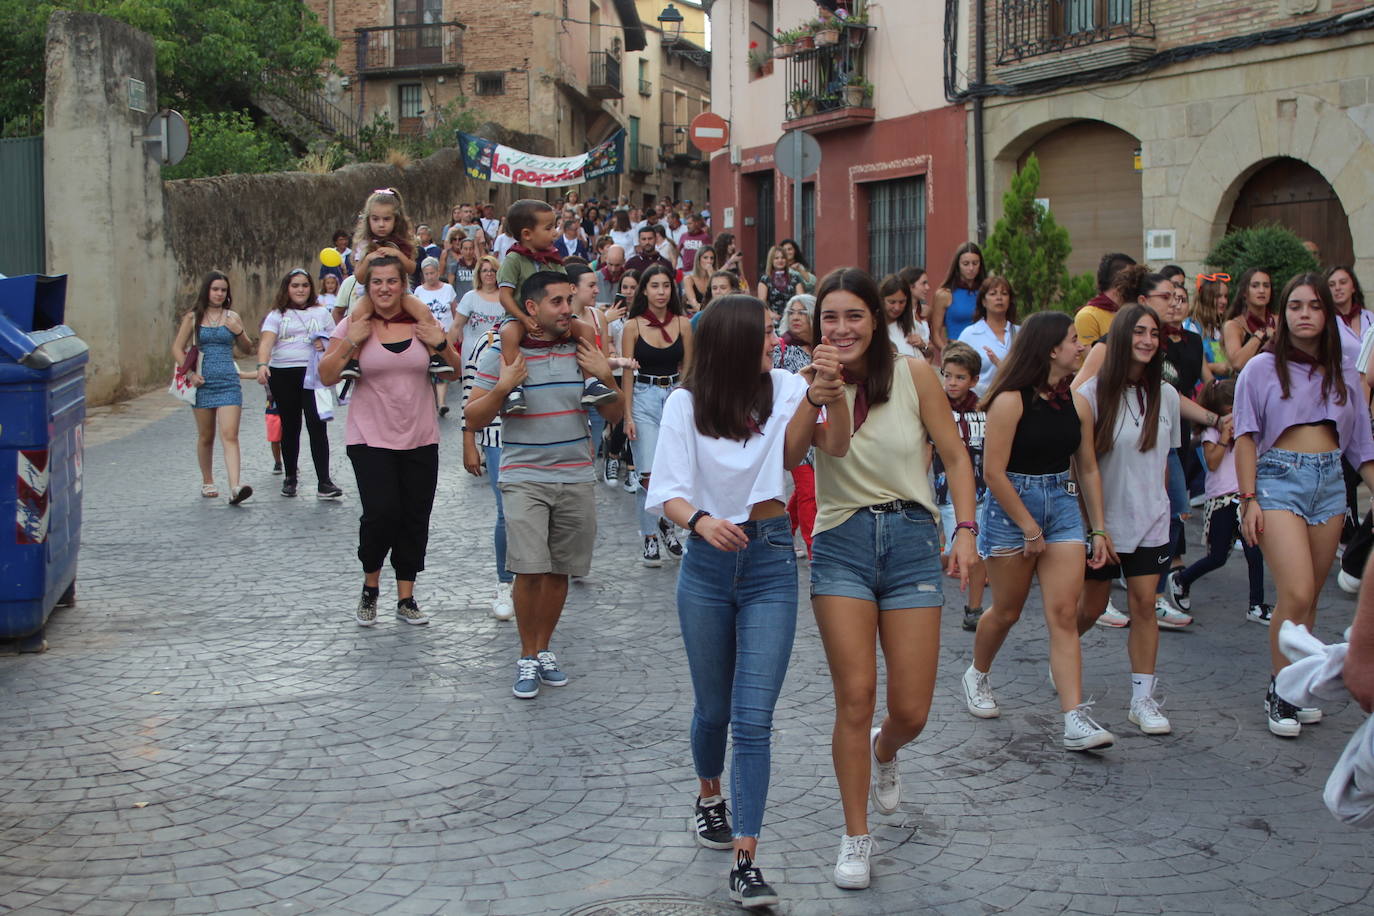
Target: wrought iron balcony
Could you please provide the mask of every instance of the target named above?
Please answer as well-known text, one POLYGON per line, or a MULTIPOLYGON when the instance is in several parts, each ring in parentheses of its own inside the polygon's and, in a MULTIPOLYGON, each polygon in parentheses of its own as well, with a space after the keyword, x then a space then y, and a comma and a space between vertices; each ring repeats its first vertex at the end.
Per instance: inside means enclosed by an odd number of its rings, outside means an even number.
POLYGON ((649 79, 638 79, 638 87, 640 95, 647 97, 652 96, 652 83, 649 79))
POLYGON ((357 72, 364 76, 373 77, 455 73, 463 71, 462 34, 466 26, 457 21, 418 25, 398 25, 356 29, 357 39, 357 72))
POLYGON ((590 65, 587 91, 590 96, 600 99, 618 99, 623 98, 620 60, 607 51, 591 51, 590 56, 590 65))
POLYGON ((1154 39, 1155 31, 1151 16, 1151 0, 999 0, 996 15, 996 64, 1001 65, 1013 64, 1041 55, 1121 39, 1154 39))
POLYGON ((701 152, 690 142, 688 125, 663 123, 661 127, 660 150, 662 157, 667 161, 685 164, 701 163, 703 157, 701 152))
POLYGON ((781 61, 785 66, 786 111, 784 121, 784 129, 798 128, 816 132, 869 123, 874 116, 869 88, 865 86, 867 70, 866 61, 867 42, 862 40, 866 32, 862 30, 845 30, 839 43, 800 50, 781 61), (855 34, 855 41, 849 37, 851 32, 855 34))
POLYGON ((628 151, 629 157, 629 170, 632 172, 648 174, 657 170, 657 157, 654 149, 651 145, 642 143, 630 144, 628 151))

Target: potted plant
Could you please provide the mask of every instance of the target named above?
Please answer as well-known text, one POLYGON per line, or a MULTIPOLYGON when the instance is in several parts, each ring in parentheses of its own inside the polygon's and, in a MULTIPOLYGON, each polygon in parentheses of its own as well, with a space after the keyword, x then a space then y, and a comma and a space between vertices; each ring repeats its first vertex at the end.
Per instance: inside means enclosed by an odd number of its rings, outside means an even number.
POLYGON ((815 20, 803 23, 801 27, 796 31, 796 35, 794 47, 797 51, 815 48, 814 29, 820 24, 815 20))
POLYGON ((843 87, 845 106, 853 108, 863 107, 866 100, 870 98, 874 88, 871 82, 867 81, 862 75, 856 72, 849 75, 843 87))
POLYGON ((850 15, 843 19, 844 33, 847 42, 852 46, 861 46, 866 38, 868 27, 868 20, 867 9, 859 13, 850 15))
POLYGON ((819 20, 813 21, 814 41, 816 47, 833 46, 839 42, 840 34, 839 20, 832 18, 823 21, 819 20))
POLYGON ((756 41, 751 41, 749 47, 748 56, 747 56, 750 72, 756 76, 760 76, 765 75, 765 65, 771 66, 771 59, 760 49, 756 41))
POLYGON ((774 34, 775 41, 773 55, 776 58, 785 58, 794 54, 794 47, 797 34, 795 30, 781 29, 774 34))
POLYGON ((816 110, 816 101, 815 97, 809 88, 804 87, 793 90, 789 95, 789 104, 794 118, 806 117, 814 114, 816 110))

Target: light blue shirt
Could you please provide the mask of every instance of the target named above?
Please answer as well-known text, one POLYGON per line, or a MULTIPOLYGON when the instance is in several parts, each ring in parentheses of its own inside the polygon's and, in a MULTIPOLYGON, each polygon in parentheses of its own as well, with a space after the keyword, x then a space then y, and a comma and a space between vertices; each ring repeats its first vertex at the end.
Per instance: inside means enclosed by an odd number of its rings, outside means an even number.
POLYGON ((997 336, 990 328, 985 320, 980 320, 971 324, 960 333, 958 340, 967 344, 975 350, 983 361, 983 367, 974 390, 979 398, 983 397, 993 382, 997 369, 988 355, 987 350, 991 350, 999 360, 1005 359, 1019 326, 1009 324, 1005 332, 1005 340, 999 340, 997 336))

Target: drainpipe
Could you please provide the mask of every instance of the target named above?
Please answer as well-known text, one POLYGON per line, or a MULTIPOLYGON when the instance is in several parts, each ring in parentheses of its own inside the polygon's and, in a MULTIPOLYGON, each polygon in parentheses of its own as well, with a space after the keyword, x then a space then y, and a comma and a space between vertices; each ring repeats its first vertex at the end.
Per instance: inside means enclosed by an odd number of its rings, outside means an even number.
MULTIPOLYGON (((984 136, 984 98, 981 94, 975 97, 973 104, 974 157, 976 172, 975 177, 976 239, 980 245, 986 241, 988 223, 984 136)), ((975 0, 976 9, 975 26, 975 84, 982 87, 986 80, 985 38, 986 24, 984 0, 975 0)))

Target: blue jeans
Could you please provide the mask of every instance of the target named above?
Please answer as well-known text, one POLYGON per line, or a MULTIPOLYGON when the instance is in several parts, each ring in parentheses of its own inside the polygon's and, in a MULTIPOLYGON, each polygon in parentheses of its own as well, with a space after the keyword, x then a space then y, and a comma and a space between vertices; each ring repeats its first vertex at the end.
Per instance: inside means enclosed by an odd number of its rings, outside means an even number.
POLYGON ((482 446, 487 466, 489 481, 496 503, 496 517, 493 535, 498 582, 509 584, 514 581, 514 575, 506 569, 506 529, 502 498, 499 486, 499 466, 501 458, 501 451, 499 447, 489 446, 482 446))
POLYGON ((590 429, 592 453, 593 462, 597 458, 602 442, 606 422, 597 409, 593 407, 586 410, 588 417, 590 429))
POLYGON ((741 524, 750 541, 743 551, 719 551, 697 535, 690 536, 676 587, 678 612, 695 698, 690 736, 695 772, 700 779, 717 779, 724 770, 727 729, 734 730, 731 787, 734 798, 734 837, 759 837, 770 777, 772 716, 787 669, 794 638, 797 609, 797 571, 789 518, 785 516, 741 524))
MULTIPOLYGON (((1170 449, 1167 458, 1166 488, 1170 505, 1170 518, 1168 547, 1172 558, 1180 558, 1186 553, 1185 529, 1182 516, 1189 513, 1190 509, 1189 491, 1182 461, 1180 449, 1170 449)), ((1166 575, 1161 575, 1157 588, 1157 594, 1163 594, 1166 586, 1166 575)))
MULTIPOLYGON (((636 430, 634 452, 637 470, 643 484, 643 477, 651 473, 665 401, 673 389, 649 384, 635 382, 632 415, 636 430)), ((658 534, 658 518, 645 511, 647 487, 642 486, 636 495, 640 532, 643 537, 658 534)))
POLYGON ((1345 489, 1340 452, 1302 453, 1279 449, 1271 449, 1258 458, 1256 473, 1256 491, 1261 508, 1266 511, 1284 510, 1302 517, 1309 526, 1318 525, 1344 514, 1346 510, 1345 489))

